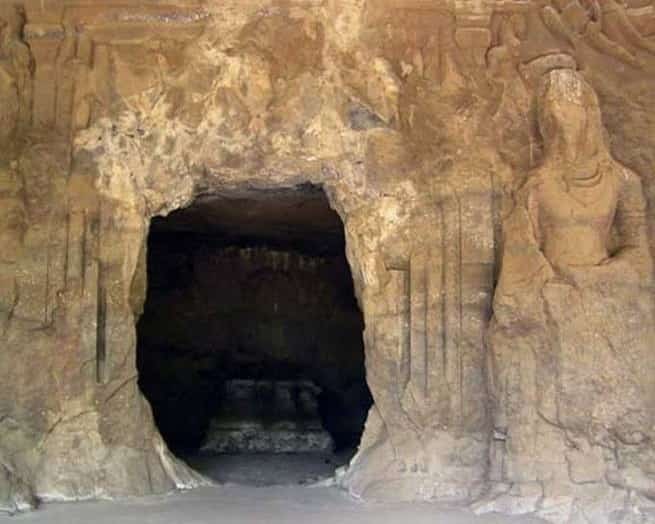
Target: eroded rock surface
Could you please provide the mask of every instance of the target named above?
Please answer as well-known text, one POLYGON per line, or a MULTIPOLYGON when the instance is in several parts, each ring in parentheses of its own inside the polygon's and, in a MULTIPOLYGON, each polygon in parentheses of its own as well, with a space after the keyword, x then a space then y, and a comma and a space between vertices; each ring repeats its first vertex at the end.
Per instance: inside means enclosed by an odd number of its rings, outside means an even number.
POLYGON ((199 196, 320 184, 344 222, 348 257, 365 325, 367 379, 374 401, 359 452, 342 481, 353 495, 370 499, 438 500, 509 512, 536 512, 554 522, 648 522, 652 517, 654 468, 651 273, 655 195, 655 12, 650 2, 602 0, 583 2, 395 0, 179 0, 147 2, 13 0, 0 9, 0 335, 0 509, 16 510, 34 501, 138 495, 197 485, 204 481, 168 453, 137 385, 135 323, 142 309, 146 289, 145 248, 150 219, 186 206, 199 196))

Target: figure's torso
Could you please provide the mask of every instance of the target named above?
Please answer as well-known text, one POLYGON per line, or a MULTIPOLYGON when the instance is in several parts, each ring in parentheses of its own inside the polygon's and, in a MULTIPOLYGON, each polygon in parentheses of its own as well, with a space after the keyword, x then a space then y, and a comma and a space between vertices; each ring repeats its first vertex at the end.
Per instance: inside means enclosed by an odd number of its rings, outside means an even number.
POLYGON ((608 250, 609 236, 615 215, 618 196, 618 183, 611 171, 603 174, 598 183, 590 187, 570 186, 568 192, 563 181, 554 176, 546 178, 534 188, 531 198, 536 208, 541 248, 548 260, 556 267, 598 265, 609 256, 608 250))

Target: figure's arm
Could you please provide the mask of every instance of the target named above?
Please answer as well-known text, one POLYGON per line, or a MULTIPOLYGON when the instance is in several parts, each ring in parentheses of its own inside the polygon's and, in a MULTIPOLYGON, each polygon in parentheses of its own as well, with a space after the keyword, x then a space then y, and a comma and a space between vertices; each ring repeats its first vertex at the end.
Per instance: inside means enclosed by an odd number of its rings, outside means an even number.
POLYGON ((629 42, 638 47, 655 54, 655 43, 650 41, 644 37, 634 25, 629 16, 625 7, 617 1, 614 13, 614 21, 619 27, 619 29, 629 42))
POLYGON ((641 276, 650 278, 653 267, 648 238, 647 207, 640 178, 636 174, 625 168, 621 168, 619 175, 622 180, 622 185, 617 205, 616 220, 616 226, 619 239, 619 246, 612 258, 616 260, 622 260, 627 262, 639 272, 641 276))
POLYGON ((0 66, 0 81, 2 81, 9 85, 14 85, 15 81, 14 77, 1 65, 0 66))
POLYGON ((539 249, 542 250, 542 238, 539 221, 539 208, 537 196, 534 187, 529 187, 525 196, 525 200, 528 214, 531 231, 533 237, 539 249))
POLYGON ((589 22, 584 36, 587 43, 602 53, 605 53, 634 67, 641 67, 642 64, 636 56, 623 46, 611 39, 603 32, 600 23, 594 22, 589 22))
POLYGON ((515 205, 513 210, 503 222, 503 244, 500 275, 494 298, 494 313, 497 318, 503 317, 503 323, 524 322, 526 317, 539 317, 542 309, 535 304, 539 299, 539 291, 545 283, 556 275, 541 249, 542 237, 538 206, 539 176, 535 175, 517 192, 515 205))

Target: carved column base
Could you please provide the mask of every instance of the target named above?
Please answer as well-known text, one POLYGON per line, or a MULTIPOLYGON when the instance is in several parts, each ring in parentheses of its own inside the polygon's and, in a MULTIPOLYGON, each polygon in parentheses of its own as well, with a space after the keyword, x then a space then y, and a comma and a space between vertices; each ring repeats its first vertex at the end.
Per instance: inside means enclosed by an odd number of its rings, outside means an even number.
POLYGON ((339 480, 340 485, 346 489, 352 496, 370 501, 437 501, 450 504, 469 504, 478 499, 487 491, 486 471, 488 448, 486 435, 465 434, 462 438, 443 430, 429 432, 430 436, 423 439, 423 449, 404 449, 403 453, 406 457, 414 453, 420 455, 417 468, 408 468, 397 457, 376 413, 372 413, 359 451, 339 480), (381 428, 375 439, 375 431, 381 428))

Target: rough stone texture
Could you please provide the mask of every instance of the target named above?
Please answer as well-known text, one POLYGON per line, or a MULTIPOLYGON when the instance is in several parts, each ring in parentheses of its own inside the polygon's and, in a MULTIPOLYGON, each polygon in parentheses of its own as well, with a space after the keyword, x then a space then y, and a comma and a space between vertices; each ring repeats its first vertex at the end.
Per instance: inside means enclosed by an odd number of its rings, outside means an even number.
POLYGON ((368 382, 375 401, 359 451, 342 482, 353 495, 370 498, 437 499, 510 512, 535 511, 554 522, 648 522, 653 520, 652 359, 650 253, 654 241, 655 167, 655 28, 652 2, 616 2, 384 0, 113 1, 19 0, 3 3, 0 46, 0 200, 0 334, 0 507, 13 509, 37 499, 76 499, 150 493, 203 482, 167 453, 136 383, 134 326, 145 296, 145 240, 151 218, 190 204, 198 195, 291 187, 309 182, 323 186, 345 225, 348 257, 364 318, 368 382), (596 165, 603 181, 569 202, 556 182, 589 177, 596 165), (537 201, 541 217, 532 231, 523 224, 537 201), (496 274, 500 271, 493 325, 489 331, 496 274), (511 256, 529 257, 530 267, 512 265, 511 256), (553 117, 539 127, 539 111, 553 117), (566 88, 542 89, 561 80, 566 88))

